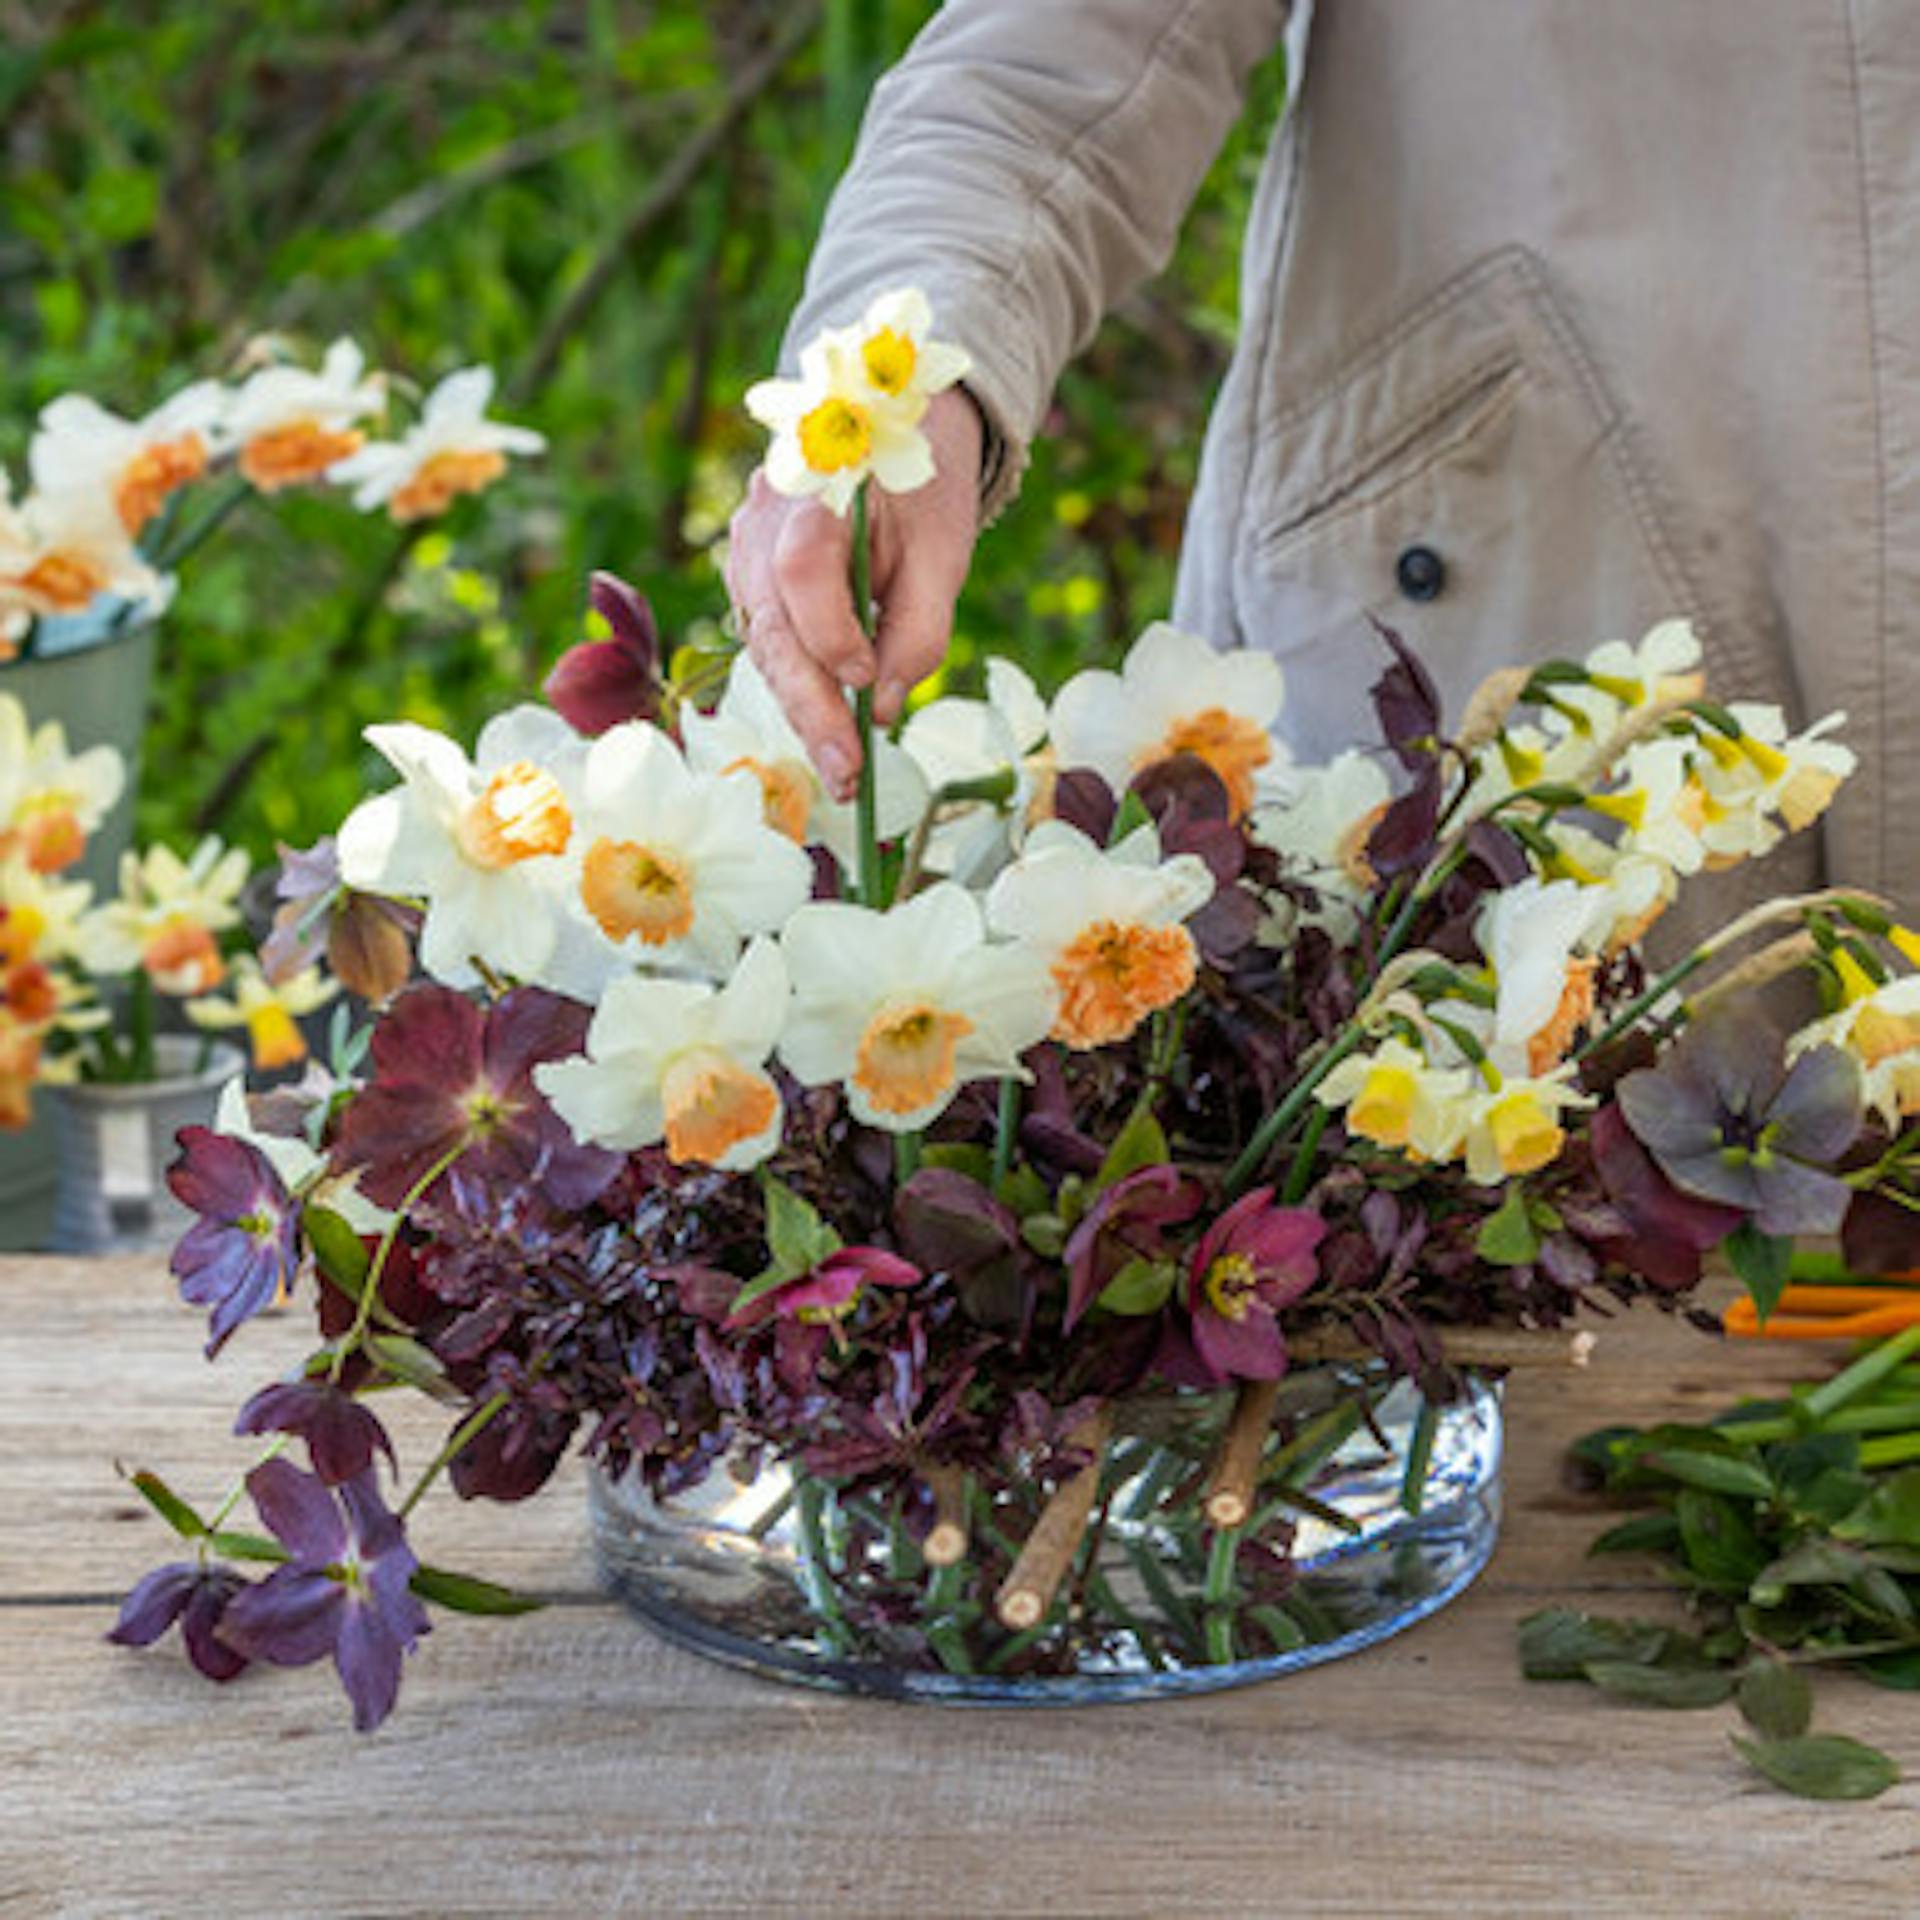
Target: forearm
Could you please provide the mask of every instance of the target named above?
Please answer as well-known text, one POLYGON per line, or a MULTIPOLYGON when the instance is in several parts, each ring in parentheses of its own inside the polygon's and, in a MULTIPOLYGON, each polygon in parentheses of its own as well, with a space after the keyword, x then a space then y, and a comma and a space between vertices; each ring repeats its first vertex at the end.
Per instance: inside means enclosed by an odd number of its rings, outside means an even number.
POLYGON ((879 289, 916 283, 931 296, 943 336, 963 342, 975 362, 968 383, 1003 448, 987 505, 991 512, 1010 492, 1064 362, 1090 337, 1107 310, 1167 260, 1187 208, 1240 109, 1248 74, 1281 37, 1288 0, 951 0, 874 92, 854 160, 833 199, 788 336, 789 355, 824 325, 850 321, 879 289))

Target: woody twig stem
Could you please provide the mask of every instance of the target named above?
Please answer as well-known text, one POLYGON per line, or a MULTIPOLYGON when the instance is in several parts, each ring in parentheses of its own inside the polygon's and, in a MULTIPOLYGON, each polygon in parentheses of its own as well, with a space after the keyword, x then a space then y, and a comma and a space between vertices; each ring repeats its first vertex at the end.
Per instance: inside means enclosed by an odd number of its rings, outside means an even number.
MULTIPOLYGON (((1440 1334, 1442 1361, 1454 1367, 1503 1371, 1526 1368, 1586 1367, 1597 1340, 1591 1331, 1495 1329, 1443 1329, 1440 1334)), ((1289 1336, 1288 1351, 1293 1362, 1378 1359, 1378 1352, 1347 1332, 1331 1330, 1323 1333, 1289 1336)))
POLYGON ((1239 1390, 1232 1415, 1222 1438, 1206 1484, 1204 1506, 1208 1520, 1215 1528, 1230 1529, 1244 1525, 1252 1510, 1254 1485, 1278 1396, 1278 1380, 1244 1382, 1239 1390))
POLYGON ((1060 1585, 1079 1548, 1089 1522, 1111 1426, 1110 1414, 1104 1407, 1073 1431, 1071 1443, 1092 1456, 1087 1465, 1061 1483, 1048 1501, 996 1597, 996 1613, 1002 1625, 1015 1632, 1037 1627, 1048 1613, 1060 1585))
POLYGON ((934 1465, 926 1468, 923 1477, 935 1501, 935 1520, 921 1548, 928 1566, 940 1568, 956 1565, 966 1556, 969 1543, 969 1496, 966 1473, 954 1465, 934 1465))

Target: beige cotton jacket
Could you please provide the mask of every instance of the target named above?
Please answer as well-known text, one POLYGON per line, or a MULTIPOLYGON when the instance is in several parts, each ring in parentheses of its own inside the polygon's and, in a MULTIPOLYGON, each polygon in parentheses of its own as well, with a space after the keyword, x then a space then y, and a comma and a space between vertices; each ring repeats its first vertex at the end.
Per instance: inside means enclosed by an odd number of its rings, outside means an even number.
MULTIPOLYGON (((1295 97, 1268 156, 1247 234, 1239 347, 1213 409, 1187 537, 1175 617, 1219 643, 1269 648, 1288 671, 1287 733, 1313 758, 1368 735, 1365 693, 1380 658, 1364 616, 1377 613, 1421 647, 1454 705, 1495 665, 1627 636, 1676 611, 1699 622, 1717 695, 1780 700, 1798 722, 1845 708, 1862 766, 1823 826, 1827 873, 1920 900, 1920 7, 1911 0, 1322 0, 1293 19, 1295 97)), ((874 290, 917 281, 977 362, 973 386, 1007 446, 994 504, 1009 491, 1061 367, 1115 302, 1168 257, 1187 204, 1239 110, 1246 75, 1288 29, 1284 0, 950 0, 878 92, 820 241, 792 338, 855 315, 874 290)), ((1761 869, 1723 877, 1693 915, 1812 876, 1821 852, 1810 835, 1761 869)))

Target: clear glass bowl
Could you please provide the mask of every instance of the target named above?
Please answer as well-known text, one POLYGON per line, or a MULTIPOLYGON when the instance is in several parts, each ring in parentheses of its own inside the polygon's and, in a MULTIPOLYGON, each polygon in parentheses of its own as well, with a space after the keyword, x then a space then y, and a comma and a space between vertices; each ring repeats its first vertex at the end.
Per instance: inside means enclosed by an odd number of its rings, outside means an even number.
POLYGON ((1502 1430, 1498 1386, 1479 1381, 1423 1423, 1416 1389, 1341 1367, 1315 1367, 1287 1378, 1248 1523, 1228 1535, 1208 1523, 1200 1487, 1232 1403, 1230 1395, 1159 1396, 1120 1407, 1088 1533, 1040 1626, 1016 1635, 995 1618, 993 1595, 1044 1499, 1041 1488, 974 1483, 969 1554, 956 1568, 930 1569, 883 1495, 838 1490, 768 1458, 757 1470, 731 1461, 686 1497, 656 1501, 637 1479, 594 1475, 589 1493, 596 1549, 608 1586, 665 1638, 711 1658, 799 1684, 894 1698, 985 1704, 1081 1704, 1200 1692, 1251 1683, 1357 1651, 1421 1620, 1461 1592, 1489 1559, 1499 1527, 1502 1430), (1408 1460, 1427 1445, 1425 1474, 1408 1474, 1408 1460))

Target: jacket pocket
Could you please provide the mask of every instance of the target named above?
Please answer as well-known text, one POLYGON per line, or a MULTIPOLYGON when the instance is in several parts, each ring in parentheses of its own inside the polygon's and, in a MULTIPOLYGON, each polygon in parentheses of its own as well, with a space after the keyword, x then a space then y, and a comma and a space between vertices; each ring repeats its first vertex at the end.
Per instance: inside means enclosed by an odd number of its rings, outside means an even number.
POLYGON ((1658 518, 1626 419, 1554 299, 1535 258, 1516 247, 1486 257, 1379 336, 1351 351, 1322 379, 1281 391, 1279 408, 1264 422, 1235 582, 1242 633, 1284 659, 1289 681, 1285 731, 1313 758, 1374 736, 1366 693, 1385 657, 1370 624, 1376 619, 1402 633, 1433 671, 1454 716, 1484 675, 1504 665, 1588 650, 1604 638, 1634 637, 1658 619, 1698 609, 1658 518))

